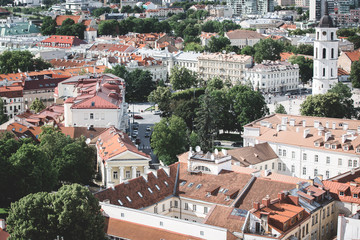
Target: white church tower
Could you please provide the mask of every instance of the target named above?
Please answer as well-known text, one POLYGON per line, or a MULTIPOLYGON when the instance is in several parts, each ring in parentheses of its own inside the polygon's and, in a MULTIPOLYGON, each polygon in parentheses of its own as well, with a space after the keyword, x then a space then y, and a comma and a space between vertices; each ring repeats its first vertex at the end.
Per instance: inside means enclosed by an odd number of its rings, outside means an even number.
POLYGON ((328 13, 328 4, 329 3, 325 2, 325 14, 321 19, 316 29, 316 39, 314 42, 314 61, 312 91, 312 95, 320 94, 324 94, 335 85, 338 81, 337 67, 338 55, 338 40, 336 34, 337 29, 334 25, 333 21, 328 13))

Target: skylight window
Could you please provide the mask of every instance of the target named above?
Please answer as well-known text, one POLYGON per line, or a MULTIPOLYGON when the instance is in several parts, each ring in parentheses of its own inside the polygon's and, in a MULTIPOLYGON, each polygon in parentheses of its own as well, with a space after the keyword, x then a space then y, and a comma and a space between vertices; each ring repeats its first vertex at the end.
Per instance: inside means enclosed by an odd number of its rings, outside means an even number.
POLYGON ((154 186, 160 191, 160 187, 157 185, 154 186))
POLYGON ((123 204, 121 200, 118 200, 118 202, 122 207, 123 204))
POLYGON ((224 192, 224 194, 228 192, 228 189, 224 189, 223 194, 224 192))
POLYGON ((143 198, 143 195, 139 192, 137 192, 140 197, 143 198))
POLYGON ((198 184, 196 187, 196 189, 199 189, 202 185, 203 184, 198 184))
POLYGON ((184 186, 185 185, 187 181, 182 181, 180 184, 180 186, 184 186))
POLYGON ((153 193, 153 190, 152 192, 151 188, 148 187, 148 191, 151 193, 153 193))
POLYGON ((189 188, 193 186, 194 183, 189 183, 188 186, 189 188))
POLYGON ((132 201, 129 196, 126 196, 126 197, 129 202, 133 202, 132 201))
POLYGON ((170 185, 166 182, 168 181, 164 181, 165 185, 168 186, 170 185))
POLYGON ((221 188, 219 191, 219 193, 222 193, 224 190, 224 188, 221 188))

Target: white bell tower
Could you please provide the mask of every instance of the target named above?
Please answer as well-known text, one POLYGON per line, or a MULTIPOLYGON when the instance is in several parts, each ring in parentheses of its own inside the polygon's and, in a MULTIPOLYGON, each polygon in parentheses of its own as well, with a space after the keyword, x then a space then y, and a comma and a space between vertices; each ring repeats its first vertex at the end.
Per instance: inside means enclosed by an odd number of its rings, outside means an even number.
POLYGON ((336 34, 337 29, 334 25, 332 20, 328 13, 328 4, 329 3, 325 2, 325 14, 321 19, 316 29, 316 39, 314 42, 314 62, 312 90, 312 95, 320 94, 324 94, 335 85, 338 81, 337 67, 338 55, 338 40, 336 34))

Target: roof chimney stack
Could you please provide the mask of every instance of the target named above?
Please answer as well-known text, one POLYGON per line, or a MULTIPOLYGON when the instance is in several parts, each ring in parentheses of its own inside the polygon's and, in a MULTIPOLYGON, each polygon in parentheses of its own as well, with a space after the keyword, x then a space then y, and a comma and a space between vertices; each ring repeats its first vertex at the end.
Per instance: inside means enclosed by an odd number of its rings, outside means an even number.
POLYGON ((303 127, 306 127, 306 120, 303 120, 302 123, 303 127))
POLYGON ((336 122, 333 122, 332 125, 332 129, 335 130, 336 128, 336 122))
POLYGON ((253 202, 253 207, 255 210, 259 210, 260 208, 260 203, 258 202, 253 202))
POLYGON ((284 192, 280 192, 279 194, 278 192, 278 197, 280 201, 281 202, 285 200, 285 193, 284 192))
POLYGON ((270 198, 271 197, 267 196, 266 197, 262 199, 262 204, 267 207, 270 205, 270 198))

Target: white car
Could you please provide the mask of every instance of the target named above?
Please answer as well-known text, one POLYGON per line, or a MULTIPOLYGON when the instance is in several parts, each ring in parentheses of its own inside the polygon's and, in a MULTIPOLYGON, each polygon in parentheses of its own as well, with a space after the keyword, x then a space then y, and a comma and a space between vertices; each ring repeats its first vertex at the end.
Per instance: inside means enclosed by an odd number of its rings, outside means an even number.
POLYGON ((161 113, 161 111, 154 111, 154 115, 160 115, 161 113))

